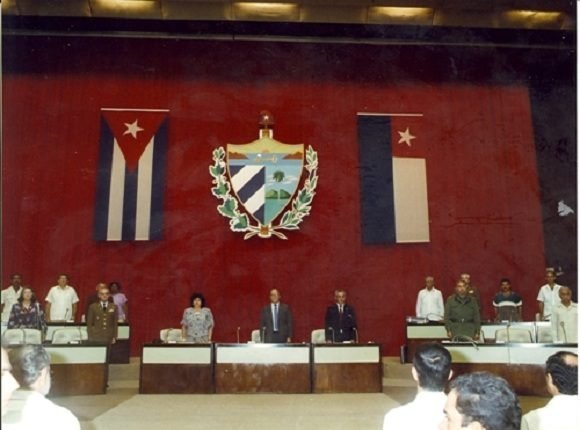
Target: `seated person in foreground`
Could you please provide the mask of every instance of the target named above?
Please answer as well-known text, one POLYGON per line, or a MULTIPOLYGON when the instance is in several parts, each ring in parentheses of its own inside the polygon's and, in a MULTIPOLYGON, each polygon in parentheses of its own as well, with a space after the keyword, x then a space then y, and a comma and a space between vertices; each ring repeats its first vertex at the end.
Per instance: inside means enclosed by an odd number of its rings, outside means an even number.
POLYGON ((412 374, 413 378, 417 384, 418 393, 412 402, 393 409, 384 416, 383 430, 400 429, 407 429, 436 430, 439 424, 444 417, 443 410, 447 397, 443 390, 452 374, 451 367, 451 354, 440 343, 421 344, 416 350, 413 361, 412 374))
POLYGON ((504 278, 500 280, 500 292, 496 294, 493 300, 493 304, 495 313, 495 321, 522 321, 522 299, 518 294, 512 291, 510 279, 504 278))
POLYGON ((327 342, 343 342, 356 340, 355 332, 356 330, 356 318, 354 308, 346 303, 347 295, 346 291, 338 288, 334 293, 335 303, 327 308, 325 316, 325 334, 327 342))
POLYGON ((557 342, 574 343, 578 343, 578 319, 577 304, 571 301, 572 293, 570 288, 566 286, 560 286, 559 293, 560 303, 553 309, 551 321, 552 339, 557 342))
POLYGON ((443 319, 444 311, 444 305, 441 291, 435 288, 435 282, 433 276, 427 276, 425 279, 425 288, 419 291, 416 303, 416 316, 419 317, 426 318, 432 321, 440 321, 443 319))
POLYGON ((580 427, 578 389, 578 355, 569 352, 561 351, 549 357, 546 363, 546 383, 548 391, 553 397, 545 407, 534 410, 524 415, 521 425, 521 430, 576 430, 580 427))
POLYGON ((521 409, 518 398, 511 386, 504 379, 487 372, 476 372, 459 376, 450 383, 450 390, 444 410, 445 417, 440 426, 439 430, 457 430, 461 429, 480 430, 519 430, 521 422, 521 409))
POLYGON ((80 424, 77 418, 66 408, 57 405, 44 397, 49 393, 51 385, 50 364, 50 358, 46 350, 40 345, 26 345, 9 350, 9 356, 15 378, 19 383, 21 388, 14 392, 8 403, 6 414, 2 418, 2 430, 17 429, 41 429, 80 430, 80 424))
POLYGON ((446 303, 444 320, 448 338, 459 338, 456 340, 478 340, 481 326, 480 319, 480 314, 477 302, 474 298, 468 295, 464 281, 460 280, 456 282, 455 293, 449 297, 446 303))
POLYGON ((189 302, 193 305, 185 309, 183 315, 181 323, 182 327, 182 336, 187 342, 200 343, 211 343, 214 324, 213 316, 210 308, 205 306, 205 299, 202 294, 196 292, 191 297, 189 302))
POLYGON ((44 314, 33 291, 30 287, 27 286, 22 288, 22 292, 16 303, 13 305, 8 322, 8 328, 26 328, 37 329, 43 331, 46 329, 46 323, 44 318, 44 314))

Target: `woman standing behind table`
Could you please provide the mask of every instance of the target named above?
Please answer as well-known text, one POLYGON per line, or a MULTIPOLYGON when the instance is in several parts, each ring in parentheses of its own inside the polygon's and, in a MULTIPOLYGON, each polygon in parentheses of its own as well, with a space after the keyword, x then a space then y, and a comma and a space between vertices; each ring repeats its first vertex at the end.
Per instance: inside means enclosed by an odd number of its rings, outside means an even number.
POLYGON ((128 322, 128 305, 127 307, 128 300, 124 293, 120 292, 122 288, 120 283, 116 282, 111 282, 109 285, 109 289, 111 296, 112 294, 113 301, 117 308, 118 318, 118 322, 128 322))
POLYGON ((38 329, 44 332, 46 328, 46 324, 43 310, 42 310, 34 292, 30 287, 27 286, 22 288, 22 293, 17 302, 13 306, 9 317, 8 326, 9 329, 16 328, 27 328, 38 329))
POLYGON ((191 296, 190 301, 192 306, 185 309, 181 323, 182 327, 182 336, 187 342, 202 343, 207 343, 212 341, 212 333, 214 325, 214 320, 210 309, 205 306, 205 299, 202 294, 196 292, 191 296))

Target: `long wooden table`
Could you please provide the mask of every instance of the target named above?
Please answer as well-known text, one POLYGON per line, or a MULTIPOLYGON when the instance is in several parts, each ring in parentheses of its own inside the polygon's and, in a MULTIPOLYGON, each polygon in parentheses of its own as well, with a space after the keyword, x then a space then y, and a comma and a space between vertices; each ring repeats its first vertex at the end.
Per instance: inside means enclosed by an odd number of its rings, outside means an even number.
POLYGON ((215 344, 215 381, 216 393, 311 393, 310 344, 215 344))
POLYGON ((452 358, 452 369, 456 375, 478 371, 488 371, 502 377, 508 381, 519 395, 549 396, 545 383, 544 365, 548 357, 559 351, 566 351, 578 353, 578 344, 541 344, 535 343, 473 344, 443 342, 444 347, 450 351, 452 358))
POLYGON ((44 346, 50 356, 51 360, 52 383, 51 388, 50 395, 55 396, 105 394, 107 385, 108 374, 107 353, 107 346, 101 345, 46 345, 44 346))
POLYGON ((213 369, 214 357, 214 350, 211 344, 147 344, 142 347, 139 392, 143 394, 173 394, 214 393, 213 369))
POLYGON ((380 346, 376 344, 320 344, 312 346, 312 392, 317 393, 365 393, 382 392, 382 363, 380 346))

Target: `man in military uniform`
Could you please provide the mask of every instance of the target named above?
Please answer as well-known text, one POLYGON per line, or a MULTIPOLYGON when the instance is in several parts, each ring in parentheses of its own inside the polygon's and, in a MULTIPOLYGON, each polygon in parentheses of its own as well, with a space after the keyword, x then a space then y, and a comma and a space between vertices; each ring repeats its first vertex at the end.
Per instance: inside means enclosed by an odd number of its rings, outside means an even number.
POLYGON ((448 337, 453 338, 459 336, 465 336, 478 341, 481 327, 480 318, 480 311, 476 299, 472 297, 468 294, 465 282, 461 280, 456 282, 455 293, 449 297, 445 306, 445 313, 444 320, 448 337))
POLYGON ((99 301, 94 303, 89 306, 86 321, 87 325, 88 339, 90 342, 110 344, 115 343, 117 334, 117 323, 118 319, 116 305, 109 301, 109 291, 106 286, 98 290, 99 301))

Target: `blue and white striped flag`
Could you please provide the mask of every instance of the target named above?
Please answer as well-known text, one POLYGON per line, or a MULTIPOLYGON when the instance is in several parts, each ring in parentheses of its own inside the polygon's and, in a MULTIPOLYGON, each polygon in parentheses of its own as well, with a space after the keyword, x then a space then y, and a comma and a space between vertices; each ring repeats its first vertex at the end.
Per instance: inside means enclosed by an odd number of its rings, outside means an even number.
POLYGON ((95 225, 94 239, 101 241, 143 241, 160 239, 162 235, 163 202, 165 182, 167 143, 168 110, 101 109, 101 129, 99 163, 97 178, 95 225))

